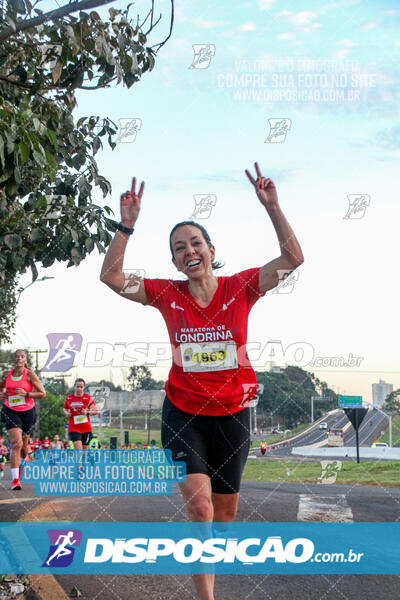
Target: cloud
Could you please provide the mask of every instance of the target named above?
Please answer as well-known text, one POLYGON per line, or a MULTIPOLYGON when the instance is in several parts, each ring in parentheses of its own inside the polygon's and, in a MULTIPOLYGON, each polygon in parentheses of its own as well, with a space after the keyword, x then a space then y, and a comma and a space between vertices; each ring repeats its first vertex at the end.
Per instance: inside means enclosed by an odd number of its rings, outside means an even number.
POLYGON ((349 49, 340 49, 342 50, 338 50, 332 54, 334 58, 336 58, 340 60, 343 60, 349 53, 349 49))
POLYGON ((238 31, 248 32, 249 31, 253 31, 257 29, 257 28, 256 24, 252 23, 247 23, 238 27, 238 31))
POLYGON ((197 18, 193 20, 193 23, 198 27, 202 29, 213 29, 222 25, 222 23, 220 22, 212 21, 208 21, 201 18, 197 18))
POLYGON ((355 47, 359 45, 358 43, 351 41, 353 40, 344 39, 339 41, 339 44, 347 48, 355 47))
POLYGON ((370 21, 368 22, 367 22, 362 25, 361 26, 361 30, 366 31, 368 31, 378 26, 379 24, 379 22, 375 21, 370 21))
POLYGON ((271 8, 275 5, 276 1, 277 0, 257 0, 258 5, 261 10, 267 10, 271 8))
POLYGON ((277 36, 278 39, 285 40, 289 40, 294 38, 295 36, 295 34, 288 32, 284 33, 283 33, 277 36))
POLYGON ((400 124, 386 130, 377 133, 376 140, 375 140, 377 145, 383 148, 393 150, 400 150, 400 124))
POLYGON ((322 24, 314 21, 317 17, 317 13, 310 11, 303 11, 295 13, 285 10, 277 13, 278 16, 283 18, 289 22, 292 26, 298 28, 305 33, 309 33, 318 29, 322 27, 322 24))

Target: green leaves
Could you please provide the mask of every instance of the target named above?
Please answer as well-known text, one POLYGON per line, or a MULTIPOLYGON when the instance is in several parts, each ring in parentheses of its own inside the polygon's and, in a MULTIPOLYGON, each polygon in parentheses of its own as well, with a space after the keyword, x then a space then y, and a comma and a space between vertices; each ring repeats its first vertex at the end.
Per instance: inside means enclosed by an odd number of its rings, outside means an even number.
MULTIPOLYGON (((95 158, 107 145, 113 150, 116 145, 114 138, 118 128, 111 120, 97 116, 79 119, 76 124, 73 115, 77 104, 76 88, 96 89, 121 83, 129 87, 138 82, 144 72, 154 67, 154 53, 146 45, 146 39, 137 19, 130 20, 129 5, 126 10, 109 9, 109 20, 104 20, 97 11, 75 13, 11 35, 4 41, 0 50, 0 66, 10 81, 0 80, 0 338, 7 339, 15 317, 17 277, 28 270, 37 278, 38 268, 46 268, 59 261, 69 266, 77 265, 95 250, 104 253, 111 239, 108 215, 112 213, 110 207, 94 204, 93 196, 100 189, 104 198, 111 193, 111 184, 99 171, 95 158)), ((10 26, 15 30, 23 15, 27 14, 28 0, 4 0, 1 19, 4 27, 10 26)), ((43 11, 34 7, 31 15, 42 15, 43 11)))
POLYGON ((58 148, 58 144, 56 134, 52 129, 48 128, 46 133, 49 140, 55 149, 56 151, 58 148))
POLYGON ((22 239, 20 235, 14 234, 9 234, 4 236, 4 241, 7 247, 12 250, 15 249, 20 248, 22 245, 22 239))
POLYGON ((82 255, 80 249, 76 247, 75 247, 71 249, 71 257, 73 262, 75 266, 79 265, 82 259, 82 255))
POLYGON ((88 237, 85 241, 85 246, 88 253, 90 253, 93 251, 94 247, 94 241, 92 238, 88 237))
POLYGON ((29 145, 25 142, 24 141, 20 141, 18 145, 18 151, 21 158, 22 163, 28 162, 27 161, 30 155, 30 149, 29 145))
POLYGON ((9 4, 14 11, 18 14, 25 14, 26 12, 25 3, 21 0, 9 0, 9 4))
POLYGON ((0 135, 0 163, 2 168, 6 167, 5 166, 5 162, 4 147, 4 141, 2 137, 0 135))

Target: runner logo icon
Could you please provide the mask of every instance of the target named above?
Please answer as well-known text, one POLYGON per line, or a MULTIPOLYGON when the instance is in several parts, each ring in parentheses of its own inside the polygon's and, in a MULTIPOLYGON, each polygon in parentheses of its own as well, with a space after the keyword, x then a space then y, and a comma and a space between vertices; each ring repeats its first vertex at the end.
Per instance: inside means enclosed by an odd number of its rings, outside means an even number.
POLYGON ((82 336, 77 333, 50 333, 46 335, 50 346, 48 359, 41 372, 64 372, 69 370, 73 365, 75 357, 75 353, 81 351, 82 341, 82 336))
POLYGON ((67 567, 72 563, 74 556, 75 548, 80 546, 82 538, 82 533, 80 530, 68 529, 52 529, 47 531, 50 542, 50 546, 47 557, 41 567, 67 567))
POLYGON ((171 307, 174 309, 178 309, 182 311, 184 311, 184 308, 181 307, 176 304, 174 300, 171 304, 171 307))
POLYGON ((227 310, 227 309, 231 303, 235 301, 235 297, 231 298, 226 304, 224 303, 222 307, 222 310, 227 310))

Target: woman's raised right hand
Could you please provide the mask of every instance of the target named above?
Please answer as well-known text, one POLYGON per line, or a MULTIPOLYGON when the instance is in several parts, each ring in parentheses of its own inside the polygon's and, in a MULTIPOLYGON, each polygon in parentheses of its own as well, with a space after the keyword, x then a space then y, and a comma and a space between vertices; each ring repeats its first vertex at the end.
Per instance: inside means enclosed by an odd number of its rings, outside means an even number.
POLYGON ((141 199, 143 194, 144 188, 144 182, 141 183, 138 194, 135 190, 136 186, 136 179, 137 178, 133 177, 131 190, 126 192, 122 194, 120 199, 121 219, 121 223, 125 226, 129 227, 133 227, 138 217, 140 211, 141 199))

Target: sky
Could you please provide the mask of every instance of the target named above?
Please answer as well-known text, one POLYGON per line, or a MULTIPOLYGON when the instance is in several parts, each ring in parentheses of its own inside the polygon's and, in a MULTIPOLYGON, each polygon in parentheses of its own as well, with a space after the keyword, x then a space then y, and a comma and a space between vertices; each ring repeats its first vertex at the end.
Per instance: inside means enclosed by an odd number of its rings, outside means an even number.
MULTIPOLYGON (((119 195, 130 187, 132 175, 146 182, 141 212, 126 253, 124 269, 142 272, 147 277, 180 278, 172 264, 167 239, 174 224, 196 214, 194 201, 209 196, 212 208, 194 218, 208 229, 218 257, 225 265, 218 274, 227 275, 268 262, 280 254, 277 238, 266 211, 259 202, 243 171, 258 161, 264 175, 275 180, 281 207, 300 243, 305 259, 292 282, 261 299, 250 312, 248 336, 249 354, 257 371, 271 365, 271 347, 275 352, 274 364, 296 364, 315 373, 338 393, 363 395, 365 402, 372 399, 371 384, 382 379, 400 388, 398 299, 399 289, 397 272, 399 205, 399 95, 400 11, 394 1, 282 2, 278 0, 262 0, 232 4, 222 0, 218 3, 186 1, 177 3, 172 37, 157 54, 155 68, 129 89, 118 86, 93 92, 79 91, 75 117, 95 115, 112 118, 121 130, 127 119, 137 125, 137 132, 120 140, 114 151, 106 148, 96 156, 102 174, 112 182, 113 193, 104 202, 99 194, 97 203, 110 205, 119 221, 119 195)), ((69 382, 78 375, 88 380, 110 379, 123 384, 127 366, 148 363, 157 378, 167 378, 170 360, 162 360, 153 368, 154 357, 167 353, 167 330, 158 311, 123 299, 99 281, 102 257, 94 253, 76 269, 57 265, 38 273, 55 279, 37 282, 22 292, 12 346, 48 351, 48 333, 80 333, 83 345, 69 373, 69 382), (115 345, 130 345, 131 361, 121 362, 115 345)), ((170 2, 157 0, 155 6, 162 19, 150 39, 152 44, 164 39, 169 26, 170 2)), ((145 16, 150 3, 140 1, 131 7, 131 14, 145 16)), ((39 365, 44 365, 48 352, 39 354, 39 365)), ((125 4, 114 2, 113 8, 125 8, 125 4)), ((31 283, 27 274, 21 284, 31 283)))

